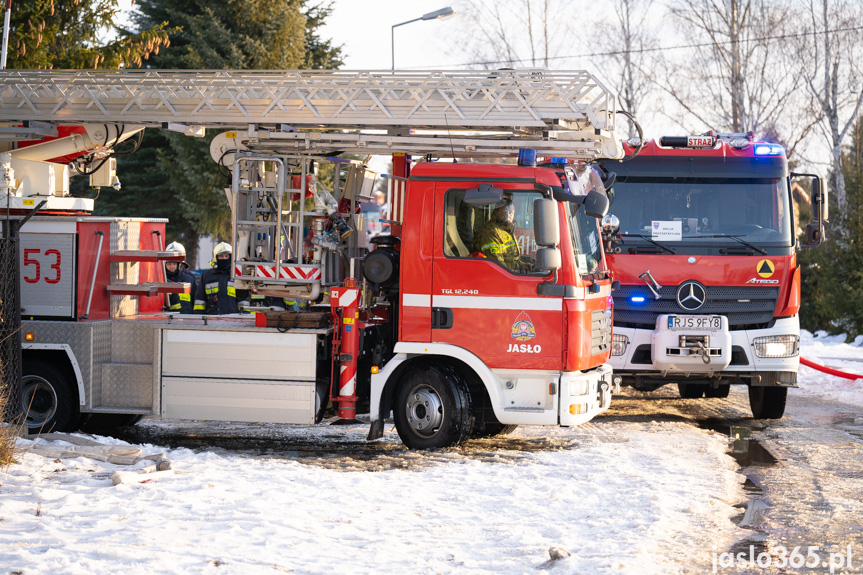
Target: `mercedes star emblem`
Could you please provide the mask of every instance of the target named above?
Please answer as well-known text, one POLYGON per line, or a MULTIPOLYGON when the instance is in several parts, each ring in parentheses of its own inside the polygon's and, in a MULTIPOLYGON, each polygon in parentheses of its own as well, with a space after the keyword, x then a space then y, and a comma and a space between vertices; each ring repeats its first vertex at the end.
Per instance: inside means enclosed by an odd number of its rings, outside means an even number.
POLYGON ((702 307, 706 300, 706 289, 700 283, 693 281, 686 281, 677 289, 677 302, 680 307, 688 311, 694 311, 702 307))

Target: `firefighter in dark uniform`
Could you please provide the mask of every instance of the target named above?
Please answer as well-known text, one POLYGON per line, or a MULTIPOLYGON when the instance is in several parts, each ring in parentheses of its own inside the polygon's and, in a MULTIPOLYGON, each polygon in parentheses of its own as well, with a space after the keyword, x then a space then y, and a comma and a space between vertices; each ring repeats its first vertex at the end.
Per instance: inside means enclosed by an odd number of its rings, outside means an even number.
MULTIPOLYGON (((195 276, 189 271, 189 267, 186 261, 167 261, 165 264, 165 274, 167 282, 184 283, 190 283, 190 293, 169 293, 166 310, 187 314, 192 314, 194 311, 194 305, 192 300, 195 294, 197 282, 195 276)), ((186 252, 184 246, 178 242, 173 242, 166 247, 166 251, 182 254, 185 259, 186 252)))
POLYGON ((510 270, 517 272, 520 268, 520 250, 517 242, 512 234, 515 211, 514 205, 509 202, 493 210, 491 219, 476 232, 473 242, 473 251, 499 263, 510 270))
POLYGON ((249 305, 249 290, 236 290, 231 279, 232 249, 230 245, 225 242, 221 242, 214 247, 213 254, 212 269, 204 271, 196 290, 194 309, 196 313, 221 315, 238 313, 247 309, 249 305))

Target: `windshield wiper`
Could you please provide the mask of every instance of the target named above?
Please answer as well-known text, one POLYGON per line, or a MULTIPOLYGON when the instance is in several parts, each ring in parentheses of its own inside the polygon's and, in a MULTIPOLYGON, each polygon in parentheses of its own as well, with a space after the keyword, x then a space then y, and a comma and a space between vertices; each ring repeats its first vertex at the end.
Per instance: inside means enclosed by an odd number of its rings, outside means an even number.
POLYGON ((730 238, 755 251, 763 255, 767 255, 767 251, 752 244, 746 241, 735 235, 723 234, 714 234, 710 235, 706 235, 686 236, 683 237, 687 238, 730 238))
POLYGON ((643 239, 660 248, 672 254, 676 254, 676 250, 668 247, 654 240, 647 235, 637 234, 631 234, 627 233, 625 234, 619 234, 618 237, 625 238, 631 237, 643 239))

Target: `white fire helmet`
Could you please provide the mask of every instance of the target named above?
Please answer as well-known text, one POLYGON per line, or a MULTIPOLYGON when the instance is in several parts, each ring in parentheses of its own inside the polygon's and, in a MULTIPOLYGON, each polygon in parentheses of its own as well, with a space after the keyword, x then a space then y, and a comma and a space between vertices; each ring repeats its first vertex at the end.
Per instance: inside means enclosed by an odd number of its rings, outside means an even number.
POLYGON ((218 255, 225 253, 232 254, 232 249, 231 245, 225 242, 220 242, 214 246, 213 251, 213 264, 215 265, 218 255))
MULTIPOLYGON (((182 254, 185 259, 186 252, 185 247, 180 243, 175 241, 169 244, 164 250, 170 252, 178 253, 182 254)), ((185 261, 177 262, 182 266, 188 267, 188 265, 185 261)))

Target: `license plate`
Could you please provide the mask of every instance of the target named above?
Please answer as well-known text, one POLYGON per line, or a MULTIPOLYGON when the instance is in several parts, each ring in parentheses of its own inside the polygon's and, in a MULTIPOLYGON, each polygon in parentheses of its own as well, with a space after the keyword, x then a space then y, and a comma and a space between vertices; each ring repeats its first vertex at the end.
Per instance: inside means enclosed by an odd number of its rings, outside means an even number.
POLYGON ((672 330, 689 329, 702 329, 717 330, 721 328, 721 316, 668 316, 668 328, 672 330))

